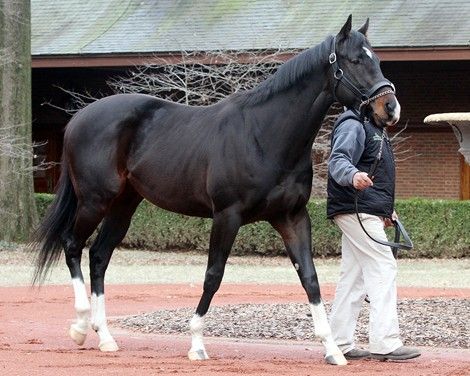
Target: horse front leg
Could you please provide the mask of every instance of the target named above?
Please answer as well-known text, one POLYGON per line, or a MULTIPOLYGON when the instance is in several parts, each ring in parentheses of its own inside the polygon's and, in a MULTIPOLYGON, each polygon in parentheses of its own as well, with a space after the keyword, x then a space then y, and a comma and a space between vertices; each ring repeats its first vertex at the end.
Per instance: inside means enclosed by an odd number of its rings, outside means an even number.
POLYGON ((208 263, 203 288, 203 293, 195 313, 190 322, 190 330, 192 338, 192 344, 188 354, 189 360, 204 360, 209 358, 206 351, 203 341, 204 317, 208 310, 212 299, 219 288, 222 280, 227 260, 234 241, 241 224, 239 213, 233 210, 227 209, 225 211, 219 212, 214 215, 210 238, 208 263))
POLYGON ((283 218, 277 219, 270 224, 279 232, 283 239, 289 256, 297 272, 303 287, 307 294, 312 315, 315 335, 320 339, 325 348, 325 359, 327 363, 337 365, 346 365, 347 361, 333 339, 325 308, 321 298, 319 285, 316 271, 313 263, 311 251, 312 247, 311 240, 311 227, 310 218, 305 208, 294 214, 288 214, 283 218))

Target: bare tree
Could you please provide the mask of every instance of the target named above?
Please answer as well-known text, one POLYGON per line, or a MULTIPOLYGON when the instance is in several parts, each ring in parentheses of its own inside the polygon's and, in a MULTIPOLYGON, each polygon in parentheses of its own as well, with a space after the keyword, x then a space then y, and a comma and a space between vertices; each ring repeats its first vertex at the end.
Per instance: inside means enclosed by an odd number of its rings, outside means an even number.
POLYGON ((420 154, 415 153, 413 149, 409 147, 409 143, 408 142, 412 137, 404 135, 404 133, 408 127, 408 119, 404 126, 399 129, 390 139, 394 149, 394 153, 396 162, 398 164, 409 159, 414 158, 420 155, 420 154))
POLYGON ((292 55, 293 51, 279 51, 242 51, 232 52, 218 51, 201 54, 194 52, 182 52, 176 61, 174 55, 170 58, 158 57, 153 60, 151 64, 135 68, 126 76, 117 77, 107 82, 115 92, 130 93, 145 93, 176 102, 191 105, 207 105, 215 103, 236 92, 251 89, 276 71, 279 65, 283 63, 287 57, 292 55))
POLYGON ((11 241, 25 240, 28 236, 30 229, 36 221, 37 214, 33 191, 32 163, 31 122, 31 55, 30 22, 30 2, 21 0, 0 1, 0 52, 2 56, 2 62, 0 66, 0 79, 2 84, 0 88, 0 240, 11 241))

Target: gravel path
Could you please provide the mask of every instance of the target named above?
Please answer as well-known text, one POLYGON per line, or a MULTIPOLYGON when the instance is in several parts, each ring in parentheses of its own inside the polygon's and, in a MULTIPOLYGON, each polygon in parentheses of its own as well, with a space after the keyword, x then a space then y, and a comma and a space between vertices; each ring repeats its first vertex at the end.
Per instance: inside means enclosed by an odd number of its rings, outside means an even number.
MULTIPOLYGON (((205 335, 220 337, 284 339, 304 341, 314 341, 313 328, 307 304, 295 303, 288 304, 253 304, 231 305, 219 307, 212 307, 206 317, 206 326, 205 335)), ((402 338, 407 345, 469 349, 470 345, 470 299, 444 299, 436 298, 434 299, 406 299, 400 300, 398 305, 402 338)), ((171 334, 180 334, 188 332, 189 320, 194 313, 194 309, 184 308, 185 309, 166 310, 115 320, 114 324, 132 330, 148 333, 171 334)), ((368 314, 369 308, 368 304, 364 304, 360 314, 357 331, 357 341, 361 343, 367 343, 368 314)), ((326 303, 328 312, 331 306, 326 303)))

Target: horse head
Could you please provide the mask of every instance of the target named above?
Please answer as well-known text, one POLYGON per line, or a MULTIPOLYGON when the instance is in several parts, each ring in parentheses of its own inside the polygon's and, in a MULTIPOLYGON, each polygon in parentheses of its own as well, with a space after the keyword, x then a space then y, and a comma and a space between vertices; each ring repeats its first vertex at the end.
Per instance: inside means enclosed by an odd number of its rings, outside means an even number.
POLYGON ((352 15, 348 19, 338 34, 333 38, 330 50, 329 60, 332 71, 332 90, 336 98, 341 104, 362 114, 374 118, 377 125, 386 126, 395 124, 399 121, 401 107, 395 95, 394 85, 384 77, 380 67, 380 60, 374 52, 367 38, 369 19, 356 31, 352 29, 352 15))

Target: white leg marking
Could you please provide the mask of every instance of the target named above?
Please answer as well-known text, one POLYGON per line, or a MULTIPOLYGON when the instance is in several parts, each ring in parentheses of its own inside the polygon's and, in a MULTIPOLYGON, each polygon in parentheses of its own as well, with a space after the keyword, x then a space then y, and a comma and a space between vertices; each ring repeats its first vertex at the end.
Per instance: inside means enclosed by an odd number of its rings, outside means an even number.
POLYGON ((100 340, 99 345, 99 349, 104 352, 110 352, 117 351, 119 348, 115 341, 111 335, 107 326, 107 322, 105 310, 105 296, 103 295, 98 296, 93 293, 91 298, 92 304, 92 315, 91 324, 92 328, 96 331, 98 335, 100 340))
POLYGON ((190 330, 192 337, 192 344, 191 348, 188 353, 188 358, 191 360, 204 360, 209 359, 203 341, 203 335, 204 321, 203 317, 198 316, 200 315, 195 314, 192 318, 190 322, 190 330))
POLYGON ((310 307, 314 324, 314 330, 315 334, 321 341, 324 346, 326 351, 325 358, 326 362, 333 365, 346 365, 347 361, 342 353, 337 346, 334 341, 331 333, 331 329, 327 319, 326 311, 322 302, 321 301, 318 305, 310 304, 310 307))
POLYGON ((69 333, 71 337, 77 344, 81 346, 85 342, 87 331, 89 327, 89 323, 90 305, 87 294, 85 284, 80 279, 76 278, 77 279, 72 279, 72 283, 74 291, 75 298, 75 302, 74 306, 77 316, 76 322, 72 324, 70 328, 69 333))

